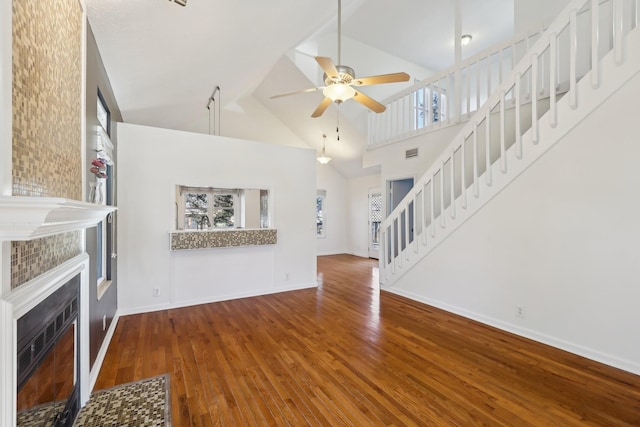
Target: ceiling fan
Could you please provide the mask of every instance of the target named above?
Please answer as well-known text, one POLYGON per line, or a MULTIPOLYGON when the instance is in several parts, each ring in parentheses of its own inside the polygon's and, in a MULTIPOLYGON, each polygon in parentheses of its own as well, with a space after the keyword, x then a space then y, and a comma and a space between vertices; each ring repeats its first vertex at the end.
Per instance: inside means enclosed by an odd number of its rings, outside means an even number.
MULTIPOLYGON (((355 71, 350 67, 343 65, 335 65, 331 59, 327 57, 316 56, 315 59, 324 72, 323 79, 326 85, 318 87, 271 96, 272 99, 302 93, 308 93, 322 90, 325 97, 310 117, 320 117, 332 102, 339 104, 347 100, 352 98, 358 102, 376 113, 380 113, 385 111, 386 107, 363 93, 355 89, 354 87, 387 83, 404 82, 409 80, 410 76, 404 72, 372 76, 360 78, 355 78, 355 71)), ((341 0, 338 0, 338 63, 340 63, 341 49, 341 0)))

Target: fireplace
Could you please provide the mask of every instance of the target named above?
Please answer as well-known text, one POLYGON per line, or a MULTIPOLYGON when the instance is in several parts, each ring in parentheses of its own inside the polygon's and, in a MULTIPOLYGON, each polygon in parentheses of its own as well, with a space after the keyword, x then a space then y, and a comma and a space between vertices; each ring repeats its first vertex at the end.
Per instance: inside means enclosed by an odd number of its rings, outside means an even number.
POLYGON ((91 378, 89 350, 89 286, 90 256, 82 247, 82 253, 63 262, 14 289, 10 287, 10 267, 9 250, 11 241, 26 241, 68 232, 94 227, 117 208, 55 197, 21 197, 0 195, 0 275, 2 282, 0 289, 0 426, 16 426, 18 412, 24 413, 26 407, 39 407, 49 402, 60 402, 61 410, 51 417, 52 424, 35 424, 60 426, 72 423, 76 413, 88 400, 91 387, 91 378), (47 373, 44 381, 38 373, 41 369, 47 373), (50 385, 46 385, 51 372, 55 372, 50 385))
POLYGON ((43 301, 17 320, 17 427, 43 426, 64 427, 71 425, 79 409, 79 386, 77 382, 79 364, 77 347, 78 339, 78 324, 80 275, 76 275, 43 301))

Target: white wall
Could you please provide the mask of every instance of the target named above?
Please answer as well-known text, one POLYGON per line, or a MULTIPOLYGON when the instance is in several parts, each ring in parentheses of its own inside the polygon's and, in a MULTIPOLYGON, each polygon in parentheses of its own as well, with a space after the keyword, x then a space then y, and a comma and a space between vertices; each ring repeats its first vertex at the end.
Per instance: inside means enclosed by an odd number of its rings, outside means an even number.
POLYGON ((119 308, 123 314, 307 287, 316 285, 316 249, 314 196, 316 189, 315 154, 312 150, 119 123, 117 127, 119 146, 117 167, 119 200, 118 218, 119 308), (250 248, 221 248, 191 251, 169 251, 169 231, 175 230, 175 188, 177 184, 203 186, 265 188, 270 190, 273 226, 278 229, 278 245, 250 248), (160 297, 152 297, 154 288, 159 288, 160 297))
POLYGON ((631 82, 616 93, 521 176, 492 200, 398 282, 398 292, 432 304, 635 373, 640 373, 640 341, 634 336, 640 325, 640 311, 637 306, 640 299, 640 252, 637 245, 640 240, 640 200, 637 196, 640 183, 637 160, 640 156, 640 147, 635 129, 637 96, 640 91, 640 75, 636 75, 631 82), (524 307, 525 318, 516 317, 516 306, 524 307))
POLYGON ((349 225, 348 240, 348 253, 358 256, 365 257, 369 256, 368 250, 369 242, 369 194, 370 190, 376 190, 381 193, 381 175, 372 175, 354 178, 350 179, 348 183, 348 190, 347 221, 349 225))
POLYGON ((347 180, 332 167, 330 163, 326 165, 321 165, 316 161, 317 165, 317 190, 326 190, 325 207, 325 237, 317 238, 317 255, 324 255, 348 253, 347 240, 347 234, 350 227, 347 217, 347 205, 348 201, 347 184, 347 180))
POLYGON ((514 0, 514 19, 515 33, 517 34, 537 28, 545 27, 552 23, 562 10, 569 4, 570 0, 538 0, 534 1, 528 0, 514 0))

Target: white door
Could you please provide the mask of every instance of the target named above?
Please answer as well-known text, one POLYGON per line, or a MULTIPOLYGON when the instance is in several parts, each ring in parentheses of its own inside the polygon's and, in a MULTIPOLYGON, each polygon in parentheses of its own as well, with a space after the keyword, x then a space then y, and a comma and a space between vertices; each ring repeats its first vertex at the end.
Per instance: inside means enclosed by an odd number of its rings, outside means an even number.
POLYGON ((379 192, 370 192, 369 197, 369 257, 372 258, 379 259, 380 226, 383 219, 382 202, 382 194, 379 192))

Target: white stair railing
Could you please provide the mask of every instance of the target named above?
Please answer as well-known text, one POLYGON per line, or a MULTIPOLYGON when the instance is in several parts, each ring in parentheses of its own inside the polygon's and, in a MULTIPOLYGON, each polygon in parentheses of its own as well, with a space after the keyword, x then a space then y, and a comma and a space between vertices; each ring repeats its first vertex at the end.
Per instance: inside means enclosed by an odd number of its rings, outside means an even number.
POLYGON ((532 45, 543 34, 542 30, 517 36, 489 48, 439 73, 421 81, 383 101, 386 108, 385 112, 377 114, 369 114, 368 148, 374 148, 451 124, 467 118, 484 104, 494 89, 498 87, 532 45), (457 75, 462 83, 458 87, 455 83, 457 75))
MULTIPOLYGON (((638 26, 640 0, 573 0, 531 48, 484 104, 470 119, 437 161, 416 183, 414 187, 381 225, 380 280, 385 287, 389 287, 460 225, 521 173, 617 88, 602 81, 602 64, 614 67, 624 63, 625 36, 638 26), (548 97, 531 96, 527 102, 527 94, 544 94, 548 97), (578 90, 582 91, 580 96, 585 106, 579 105, 578 90)), ((616 67, 629 73, 637 71, 616 67)))

